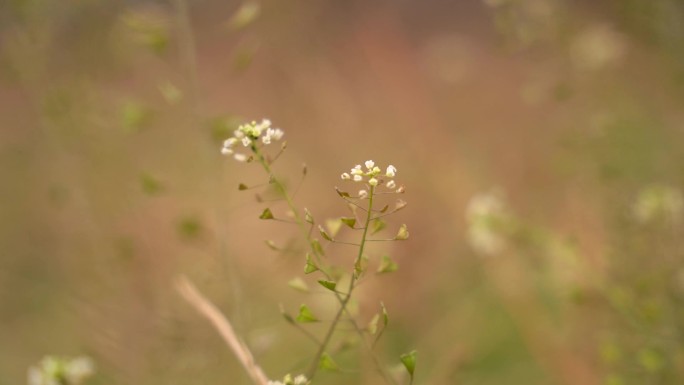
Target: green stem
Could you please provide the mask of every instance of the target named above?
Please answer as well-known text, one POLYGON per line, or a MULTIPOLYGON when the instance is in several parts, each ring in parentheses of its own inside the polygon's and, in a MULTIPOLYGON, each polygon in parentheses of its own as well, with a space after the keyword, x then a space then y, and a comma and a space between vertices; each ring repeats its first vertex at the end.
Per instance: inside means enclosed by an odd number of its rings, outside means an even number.
POLYGON ((324 353, 340 320, 342 315, 346 310, 347 305, 351 298, 356 281, 356 267, 362 258, 369 226, 372 215, 372 210, 374 187, 370 186, 368 210, 364 226, 364 230, 359 247, 359 251, 353 265, 354 270, 352 274, 346 296, 341 300, 340 307, 327 332, 322 344, 317 352, 307 373, 307 378, 312 381, 318 369, 320 359, 324 353))

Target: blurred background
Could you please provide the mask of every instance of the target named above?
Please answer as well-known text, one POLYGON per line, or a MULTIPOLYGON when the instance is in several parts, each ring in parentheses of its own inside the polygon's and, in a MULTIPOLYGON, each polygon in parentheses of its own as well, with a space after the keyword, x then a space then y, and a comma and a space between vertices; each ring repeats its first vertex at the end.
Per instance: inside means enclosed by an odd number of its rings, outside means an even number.
MULTIPOLYGON (((305 161, 309 171, 297 195, 297 205, 308 208, 319 221, 348 214, 334 189, 341 173, 368 159, 398 167, 397 182, 406 186, 407 208, 389 219, 388 232, 407 222, 412 237, 406 242, 372 246, 372 264, 386 252, 400 265, 397 273, 368 277, 355 306, 360 320, 370 320, 384 300, 391 323, 376 351, 381 361, 395 367, 402 352, 418 349, 416 384, 679 384, 684 382, 684 198, 684 3, 677 0, 422 0, 333 1, 101 0, 4 0, 0 8, 0 383, 22 384, 28 368, 47 354, 91 356, 98 367, 91 384, 249 384, 249 379, 215 331, 173 289, 174 278, 184 273, 226 313, 271 378, 303 371, 317 348, 281 318, 279 304, 293 313, 304 301, 325 318, 335 307, 318 289, 306 295, 288 287, 289 280, 302 275, 303 253, 297 250, 296 228, 257 219, 267 205, 278 215, 287 210, 281 203, 256 201, 256 190, 238 191, 238 185, 267 182, 257 165, 239 163, 220 154, 220 145, 242 121, 269 118, 285 131, 288 147, 274 171, 296 187, 305 161), (292 246, 289 253, 273 252, 263 241, 292 246)), ((316 384, 381 384, 366 356, 353 349, 335 357, 345 371, 319 374, 316 384)), ((332 246, 329 251, 343 265, 348 248, 332 246)), ((320 334, 325 324, 310 329, 320 334)))

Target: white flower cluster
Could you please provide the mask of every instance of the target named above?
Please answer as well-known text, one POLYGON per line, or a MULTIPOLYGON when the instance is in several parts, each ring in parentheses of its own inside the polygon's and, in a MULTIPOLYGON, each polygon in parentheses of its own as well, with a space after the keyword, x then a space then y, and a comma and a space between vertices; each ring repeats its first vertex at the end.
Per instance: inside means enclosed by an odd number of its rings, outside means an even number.
POLYGON ((684 215, 684 196, 681 191, 673 187, 665 185, 652 185, 644 188, 640 191, 632 208, 634 215, 639 222, 646 223, 660 219, 670 220, 677 223, 684 215))
POLYGON ((91 358, 83 356, 71 359, 67 358, 51 356, 45 356, 39 365, 31 366, 28 371, 28 385, 59 385, 65 382, 70 385, 77 385, 82 384, 84 380, 94 374, 95 370, 94 364, 91 358))
POLYGON ((507 206, 500 192, 495 190, 490 192, 477 194, 471 198, 466 210, 466 216, 469 226, 467 235, 472 248, 480 254, 489 256, 498 254, 503 251, 507 243, 505 232, 505 226, 508 221, 509 216, 507 206))
POLYGON ((280 128, 271 128, 271 121, 267 119, 263 119, 260 123, 253 121, 250 123, 241 125, 233 132, 234 136, 224 141, 221 151, 222 155, 232 155, 237 161, 244 162, 249 158, 246 154, 236 152, 234 148, 239 142, 244 147, 251 147, 259 143, 259 139, 265 145, 269 144, 273 141, 278 141, 283 138, 284 133, 280 128))
POLYGON ((303 375, 299 375, 293 378, 290 374, 289 374, 284 377, 283 381, 270 381, 269 380, 268 385, 306 385, 309 383, 307 378, 303 375))
MULTIPOLYGON (((381 177, 393 178, 396 176, 397 170, 395 166, 389 165, 386 169, 385 173, 383 175, 381 168, 375 165, 374 160, 368 160, 364 163, 366 170, 364 170, 360 164, 351 169, 350 173, 341 173, 341 180, 352 180, 356 182, 366 182, 369 186, 374 187, 384 183, 386 187, 399 193, 403 192, 405 188, 401 187, 397 188, 396 182, 392 179, 385 181, 381 177)), ((363 199, 368 196, 368 192, 365 190, 359 190, 359 197, 363 199)))

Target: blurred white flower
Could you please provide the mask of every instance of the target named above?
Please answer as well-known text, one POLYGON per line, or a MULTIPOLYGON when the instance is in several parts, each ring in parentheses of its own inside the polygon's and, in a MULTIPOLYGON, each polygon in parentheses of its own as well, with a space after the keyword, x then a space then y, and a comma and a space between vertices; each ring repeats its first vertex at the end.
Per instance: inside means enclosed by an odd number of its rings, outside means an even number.
POLYGON ((360 199, 366 199, 368 196, 368 192, 365 190, 360 190, 358 194, 360 199))
POLYGON ((612 64, 622 58, 626 51, 626 44, 624 39, 614 28, 607 24, 597 24, 589 27, 584 30, 577 35, 571 45, 570 50, 571 57, 573 62, 577 68, 585 70, 597 70, 612 64))
POLYGON ((466 217, 469 227, 467 233, 468 240, 472 248, 477 252, 483 255, 489 256, 498 254, 502 251, 506 245, 506 238, 502 228, 507 220, 508 216, 507 209, 501 193, 495 190, 485 193, 481 193, 472 197, 466 209, 466 217))
POLYGON ((368 170, 372 170, 375 164, 373 160, 367 160, 365 163, 365 165, 368 170))
POLYGON ((396 186, 396 184, 394 180, 391 180, 386 183, 386 187, 390 189, 394 189, 396 186))
POLYGON ((349 180, 351 178, 350 175, 351 174, 346 173, 342 173, 341 175, 341 179, 344 180, 349 180))
POLYGON ((639 192, 632 209, 635 217, 640 223, 647 223, 659 219, 665 219, 677 222, 681 219, 684 212, 684 198, 681 191, 670 186, 656 185, 652 185, 644 188, 639 192))

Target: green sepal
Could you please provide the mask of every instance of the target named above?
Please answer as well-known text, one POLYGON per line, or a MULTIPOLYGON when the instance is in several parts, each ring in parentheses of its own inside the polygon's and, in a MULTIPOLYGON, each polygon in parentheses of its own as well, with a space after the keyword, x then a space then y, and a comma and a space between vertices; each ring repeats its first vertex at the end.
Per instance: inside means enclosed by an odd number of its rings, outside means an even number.
POLYGON ((381 260, 380 264, 377 271, 378 274, 394 272, 398 270, 399 267, 397 263, 392 260, 389 256, 385 255, 384 255, 381 260))
POLYGON ((274 241, 270 240, 266 240, 265 242, 267 246, 271 249, 275 251, 280 251, 280 248, 277 247, 274 241))
POLYGON ((399 229, 397 234, 394 239, 397 240, 405 240, 409 238, 409 232, 408 232, 406 224, 402 224, 399 229))
POLYGON ((348 227, 353 229, 356 223, 356 218, 348 217, 344 217, 340 218, 340 221, 348 227))
POLYGON ((296 319, 297 322, 304 323, 318 322, 319 320, 315 317, 310 309, 307 305, 303 304, 300 307, 299 313, 296 319))
POLYGON ((319 368, 325 370, 334 371, 338 371, 339 367, 335 361, 331 358, 329 354, 325 353, 324 352, 321 356, 319 363, 319 368))
POLYGON ((306 263, 304 267, 304 272, 305 274, 309 274, 319 270, 318 266, 315 265, 311 259, 310 255, 307 252, 306 257, 306 263))
POLYGON ((336 186, 335 189, 337 193, 340 197, 347 198, 351 197, 350 196, 350 194, 346 192, 339 190, 336 186))
POLYGON ((318 230, 319 228, 319 232, 324 239, 328 241, 333 241, 332 237, 327 233, 323 227, 319 225, 318 230))
POLYGON ((416 358, 417 352, 418 351, 414 350, 413 351, 401 355, 400 358, 401 361, 404 366, 409 374, 410 374, 411 379, 412 383, 416 364, 416 358))
POLYGON ((380 318, 380 314, 375 314, 374 316, 368 324, 367 328, 368 332, 372 335, 376 334, 378 330, 378 323, 380 318))
POLYGON ((375 234, 380 231, 384 229, 386 227, 386 223, 380 219, 377 219, 373 221, 371 225, 371 235, 375 234))
POLYGON ((288 286, 289 286, 294 289, 303 292, 309 292, 309 288, 305 281, 301 278, 299 277, 295 277, 288 282, 288 286))
POLYGON ((312 241, 311 239, 311 245, 313 250, 316 254, 320 256, 324 256, 325 254, 323 249, 320 243, 317 239, 313 239, 312 241))
POLYGON ((318 280, 318 283, 322 286, 329 290, 334 292, 336 289, 336 282, 324 280, 318 280))
POLYGON ((259 218, 265 220, 273 219, 274 217, 270 209, 269 208, 265 208, 259 218))
POLYGON ((288 313, 285 310, 282 304, 279 305, 281 314, 286 321, 291 324, 294 324, 295 322, 294 318, 288 313))

